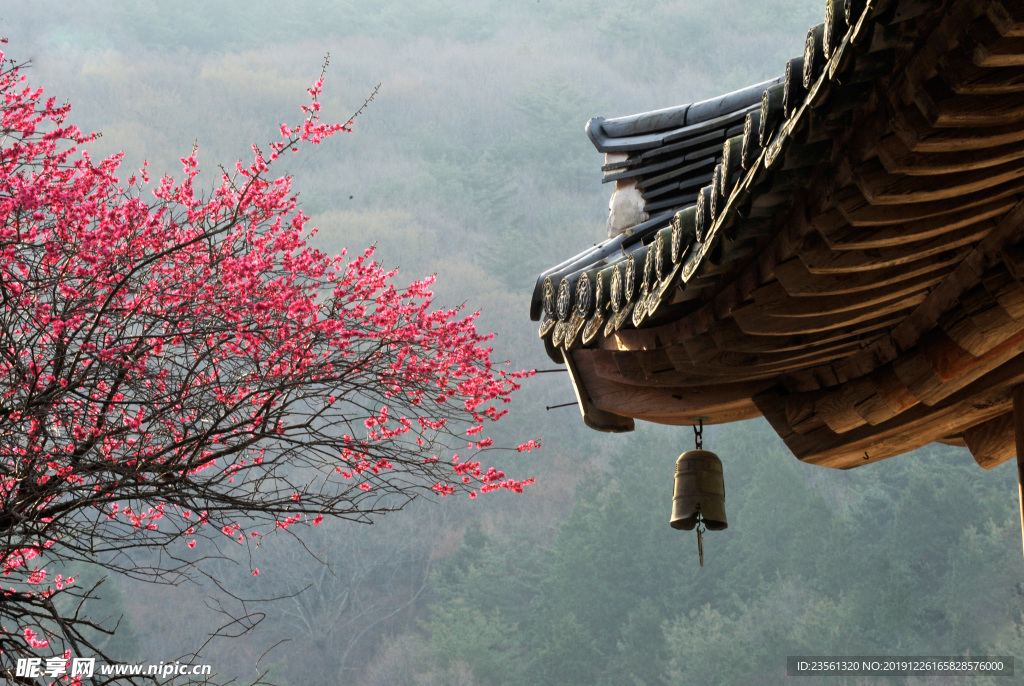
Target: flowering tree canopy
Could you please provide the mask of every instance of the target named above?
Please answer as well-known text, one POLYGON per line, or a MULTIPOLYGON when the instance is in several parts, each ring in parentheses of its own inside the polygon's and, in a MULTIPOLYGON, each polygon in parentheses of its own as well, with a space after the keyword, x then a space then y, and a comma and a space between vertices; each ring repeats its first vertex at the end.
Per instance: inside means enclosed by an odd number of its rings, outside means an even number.
POLYGON ((474 455, 492 446, 484 427, 505 415, 504 405, 526 372, 511 373, 492 367, 488 337, 475 330, 474 315, 431 307, 430 278, 399 289, 368 251, 353 257, 324 255, 305 244, 310 232, 287 179, 269 174, 278 156, 351 129, 351 124, 326 124, 319 117, 322 78, 314 84, 298 125, 282 125, 279 139, 222 175, 210 193, 197 190, 197 151, 183 158, 183 178, 149 181, 145 168, 122 184, 116 175, 120 156, 94 162, 80 146, 94 138, 67 122, 69 108, 29 86, 17 66, 0 55, 0 136, 0 452, 0 671, 12 678, 17 657, 100 654, 89 642, 91 621, 76 610, 93 589, 79 588, 68 574, 78 560, 131 572, 127 550, 160 547, 170 565, 146 572, 157 575, 187 562, 198 537, 245 543, 282 528, 338 517, 359 520, 400 508, 418 494, 520 490, 525 484, 479 463, 474 455))

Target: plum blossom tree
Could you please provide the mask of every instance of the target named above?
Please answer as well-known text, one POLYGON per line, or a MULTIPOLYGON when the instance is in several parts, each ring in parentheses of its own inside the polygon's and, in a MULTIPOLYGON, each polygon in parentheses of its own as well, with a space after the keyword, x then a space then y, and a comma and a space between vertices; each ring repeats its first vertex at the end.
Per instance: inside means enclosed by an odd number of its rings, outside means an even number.
POLYGON ((145 168, 122 184, 117 177, 119 154, 95 163, 81 146, 95 138, 68 123, 69 107, 46 97, 0 52, 0 432, 0 672, 13 682, 38 683, 15 673, 18 657, 103 657, 91 638, 100 627, 82 608, 97 587, 84 588, 74 579, 74 564, 83 560, 153 581, 202 566, 201 551, 255 543, 268 534, 340 518, 364 521, 398 509, 420 495, 520 491, 527 483, 481 465, 478 453, 496 448, 484 428, 500 419, 524 372, 508 372, 491 364, 488 336, 476 331, 473 314, 431 307, 430 278, 397 288, 394 273, 374 262, 372 248, 353 257, 324 255, 306 244, 310 232, 287 177, 274 178, 270 171, 280 156, 352 129, 352 123, 324 123, 320 117, 321 78, 314 83, 297 125, 281 125, 280 138, 222 175, 207 194, 197 189, 198 152, 182 157, 183 177, 150 182, 145 168), (159 550, 158 562, 139 568, 131 554, 136 549, 159 550))

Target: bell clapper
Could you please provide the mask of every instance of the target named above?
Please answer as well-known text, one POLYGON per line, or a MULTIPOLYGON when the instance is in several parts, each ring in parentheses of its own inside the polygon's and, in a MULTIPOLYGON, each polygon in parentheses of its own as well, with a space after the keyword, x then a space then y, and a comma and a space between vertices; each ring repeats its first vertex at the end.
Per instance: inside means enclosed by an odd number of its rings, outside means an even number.
MULTIPOLYGON (((700 511, 700 503, 696 504, 696 522, 699 562, 700 567, 703 567, 704 556, 703 535, 705 528, 703 521, 703 517, 700 511)), ((698 423, 693 425, 695 437, 695 450, 702 450, 703 424, 703 418, 696 418, 698 423)))
POLYGON ((705 529, 702 516, 698 511, 697 518, 697 536, 699 559, 700 566, 703 567, 704 555, 703 533, 705 529))

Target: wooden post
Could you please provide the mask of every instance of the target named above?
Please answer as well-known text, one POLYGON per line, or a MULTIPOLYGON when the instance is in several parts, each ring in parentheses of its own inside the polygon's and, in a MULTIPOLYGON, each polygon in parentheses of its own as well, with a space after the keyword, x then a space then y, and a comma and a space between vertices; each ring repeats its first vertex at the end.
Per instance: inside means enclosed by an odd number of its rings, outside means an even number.
POLYGON ((1024 384, 1016 386, 1013 390, 1013 405, 1014 427, 1016 448, 1018 477, 1018 491, 1020 508, 1022 532, 1022 545, 1024 545, 1024 384))

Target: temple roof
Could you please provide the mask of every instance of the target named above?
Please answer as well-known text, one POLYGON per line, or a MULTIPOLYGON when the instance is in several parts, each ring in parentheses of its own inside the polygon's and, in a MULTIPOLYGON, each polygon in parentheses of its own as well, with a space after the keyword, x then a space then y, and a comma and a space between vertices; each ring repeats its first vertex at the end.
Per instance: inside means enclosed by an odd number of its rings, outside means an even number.
POLYGON ((799 459, 847 469, 939 441, 967 446, 986 469, 1014 455, 1010 390, 1024 379, 1024 0, 828 0, 824 23, 809 29, 802 54, 780 66, 781 77, 702 102, 587 123, 587 135, 605 156, 604 179, 615 183, 608 239, 542 273, 530 308, 550 357, 568 365, 586 424, 605 431, 630 430, 634 418, 671 424, 726 422, 764 415, 799 459))

